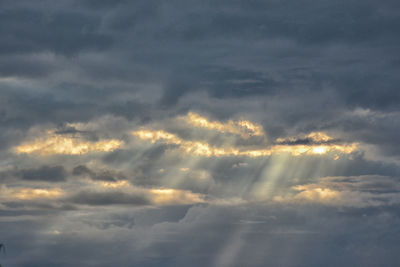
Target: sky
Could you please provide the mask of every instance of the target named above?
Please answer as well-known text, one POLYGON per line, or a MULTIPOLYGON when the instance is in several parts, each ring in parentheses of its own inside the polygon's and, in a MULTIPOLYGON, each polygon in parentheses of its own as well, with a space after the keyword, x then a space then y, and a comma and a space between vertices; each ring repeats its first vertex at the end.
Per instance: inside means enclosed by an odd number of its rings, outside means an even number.
POLYGON ((174 0, 166 1, 144 0, 0 0, 0 243, 5 245, 7 253, 0 253, 0 264, 5 267, 88 266, 132 266, 151 267, 200 266, 233 267, 400 266, 400 232, 400 2, 396 0, 295 0, 174 0))

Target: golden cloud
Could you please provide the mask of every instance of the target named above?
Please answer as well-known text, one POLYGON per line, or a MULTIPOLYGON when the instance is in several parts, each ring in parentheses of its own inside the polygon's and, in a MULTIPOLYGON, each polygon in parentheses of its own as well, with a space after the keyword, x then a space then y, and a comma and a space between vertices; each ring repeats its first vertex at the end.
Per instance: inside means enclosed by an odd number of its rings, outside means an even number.
MULTIPOLYGON (((158 205, 184 204, 203 203, 204 199, 203 195, 199 194, 186 190, 175 189, 169 188, 154 188, 152 189, 136 187, 125 180, 113 182, 94 182, 94 185, 98 185, 101 187, 100 191, 106 192, 110 190, 112 191, 117 188, 120 188, 121 192, 127 193, 128 194, 134 192, 139 192, 143 193, 148 196, 152 203, 158 205)), ((98 191, 98 187, 96 191, 98 191)))
MULTIPOLYGON (((294 156, 307 155, 321 155, 333 151, 345 154, 351 153, 357 149, 357 144, 355 143, 339 145, 340 144, 333 144, 313 145, 315 144, 307 145, 273 145, 264 149, 253 149, 247 150, 229 146, 225 147, 216 147, 211 145, 206 142, 185 140, 172 133, 167 132, 160 130, 151 130, 147 129, 132 132, 132 134, 143 140, 148 140, 153 143, 159 141, 164 143, 177 145, 186 153, 198 156, 204 156, 209 157, 213 156, 217 157, 228 156, 237 156, 260 157, 268 156, 279 153, 289 153, 294 156)), ((316 132, 309 135, 317 140, 330 140, 333 139, 324 133, 316 132)))
POLYGON ((240 120, 236 121, 230 120, 225 123, 217 121, 211 121, 205 117, 193 112, 189 112, 187 116, 183 117, 184 120, 191 125, 197 127, 206 128, 211 130, 215 130, 222 133, 227 133, 238 134, 245 138, 252 136, 263 136, 264 134, 262 126, 251 122, 246 120, 240 120))
POLYGON ((311 201, 315 201, 319 202, 330 201, 336 199, 337 199, 341 192, 327 188, 317 187, 312 187, 301 185, 298 186, 295 186, 293 189, 301 192, 297 194, 295 198, 298 199, 303 199, 311 201))
POLYGON ((126 187, 130 186, 129 182, 125 180, 120 180, 122 181, 108 182, 103 182, 105 181, 98 182, 98 184, 105 188, 115 188, 126 187))
POLYGON ((168 189, 163 188, 161 189, 150 189, 149 191, 152 197, 152 199, 154 203, 159 205, 180 204, 187 204, 200 203, 204 202, 204 197, 200 194, 194 193, 190 191, 184 190, 173 189, 167 188, 168 189))
POLYGON ((387 205, 388 203, 397 204, 400 202, 398 193, 393 191, 393 188, 396 188, 396 182, 389 177, 381 176, 368 175, 364 176, 351 176, 323 177, 318 179, 318 182, 308 184, 293 186, 294 193, 289 193, 285 195, 273 197, 275 201, 280 202, 296 203, 300 202, 311 203, 319 203, 327 205, 361 207, 387 205))
POLYGON ((281 138, 277 138, 276 141, 278 143, 294 143, 299 140, 304 139, 308 139, 315 143, 326 143, 330 141, 333 141, 334 139, 326 134, 327 133, 319 132, 313 132, 300 138, 298 137, 281 138))
POLYGON ((18 187, 13 187, 11 188, 4 186, 1 189, 2 196, 0 197, 10 200, 10 199, 27 200, 53 198, 58 198, 64 195, 64 191, 59 188, 40 188, 18 187))
POLYGON ((70 137, 63 136, 54 134, 52 131, 48 131, 45 137, 37 139, 31 142, 28 142, 20 145, 15 148, 16 153, 21 154, 29 154, 33 153, 41 155, 65 154, 70 155, 76 155, 85 154, 91 152, 105 152, 112 151, 122 146, 123 142, 119 140, 114 139, 97 141, 98 142, 92 142, 80 140, 80 138, 70 137))

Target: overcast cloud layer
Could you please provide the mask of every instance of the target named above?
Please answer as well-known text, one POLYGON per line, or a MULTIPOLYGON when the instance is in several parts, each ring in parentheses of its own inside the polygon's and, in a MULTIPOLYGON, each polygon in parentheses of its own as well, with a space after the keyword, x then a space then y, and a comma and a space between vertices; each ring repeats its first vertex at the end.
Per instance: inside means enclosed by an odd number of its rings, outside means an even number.
POLYGON ((168 1, 138 0, 64 0, 58 1, 0 0, 0 243, 5 245, 7 254, 0 253, 0 264, 5 267, 82 266, 280 266, 284 267, 349 266, 398 266, 400 243, 400 2, 393 0, 319 0, 228 0, 214 1, 174 0, 168 1))

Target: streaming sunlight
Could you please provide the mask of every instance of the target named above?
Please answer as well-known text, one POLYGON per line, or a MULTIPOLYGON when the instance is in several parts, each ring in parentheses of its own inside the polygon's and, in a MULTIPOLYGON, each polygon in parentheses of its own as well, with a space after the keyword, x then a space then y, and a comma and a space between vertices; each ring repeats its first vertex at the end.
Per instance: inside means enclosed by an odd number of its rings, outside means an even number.
POLYGON ((290 158, 289 158, 288 154, 278 154, 272 156, 270 161, 264 166, 258 180, 252 184, 251 196, 258 200, 264 200, 269 198, 273 194, 277 184, 282 175, 288 168, 290 158))

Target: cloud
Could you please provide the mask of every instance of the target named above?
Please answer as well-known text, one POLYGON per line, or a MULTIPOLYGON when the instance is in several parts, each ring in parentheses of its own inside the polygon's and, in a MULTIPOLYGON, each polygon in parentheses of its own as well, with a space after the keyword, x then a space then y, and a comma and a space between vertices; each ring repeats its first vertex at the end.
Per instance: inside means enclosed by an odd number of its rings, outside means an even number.
POLYGON ((37 169, 26 169, 19 171, 17 171, 17 173, 22 180, 31 181, 39 181, 56 182, 65 181, 66 177, 66 172, 62 166, 43 166, 37 169))
POLYGON ((105 152, 112 151, 122 146, 123 142, 122 141, 113 139, 109 140, 103 140, 96 142, 85 142, 73 137, 67 137, 54 134, 51 130, 46 133, 44 137, 38 139, 31 142, 24 143, 16 147, 15 148, 16 153, 24 153, 28 154, 35 153, 42 155, 65 154, 75 155, 79 155, 88 153, 93 152, 105 152))
MULTIPOLYGON (((10 257, 15 257, 18 264, 24 266, 34 263, 57 264, 64 267, 71 263, 78 264, 84 261, 94 262, 100 266, 105 266, 113 262, 119 264, 142 264, 146 266, 171 266, 184 265, 192 263, 196 266, 212 265, 219 262, 228 262, 235 266, 241 266, 246 263, 250 266, 261 266, 266 263, 293 267, 298 266, 299 262, 312 266, 318 266, 329 261, 328 266, 360 264, 373 265, 379 264, 390 265, 397 263, 398 258, 395 252, 397 248, 396 241, 397 218, 388 214, 388 209, 364 209, 359 214, 349 209, 339 210, 333 208, 317 206, 307 207, 271 205, 215 206, 196 205, 198 206, 179 208, 167 206, 157 210, 129 209, 111 210, 104 209, 102 214, 90 212, 84 214, 72 213, 57 224, 33 224, 32 226, 40 235, 40 240, 34 239, 23 246, 24 251, 32 251, 29 259, 22 257, 22 250, 9 250, 5 263, 11 262, 10 257), (43 251, 31 250, 40 243, 43 248, 57 257, 46 258, 43 251), (112 260, 108 257, 118 251, 122 256, 112 260), (164 220, 152 215, 161 213, 168 215, 164 220), (62 255, 73 253, 80 256, 71 258, 62 255), (243 224, 243 220, 251 220, 260 222, 243 224), (50 234, 55 230, 59 231, 58 235, 50 234), (287 257, 288 253, 284 248, 289 249, 291 257, 287 257), (74 238, 69 238, 70 233, 75 233, 74 238), (371 232, 371 225, 378 226, 371 232), (99 250, 107 254, 97 255, 99 250), (372 242, 377 242, 379 249, 375 246, 372 242), (375 251, 374 257, 370 257, 372 251, 375 251), (380 236, 390 236, 383 240, 380 236), (196 240, 196 242, 187 242, 187 240, 196 240), (332 256, 332 250, 338 254, 332 256)), ((23 236, 21 232, 7 231, 6 236, 11 248, 23 236)))
POLYGON ((101 192, 82 191, 82 192, 77 193, 69 198, 68 201, 78 204, 91 205, 95 206, 120 205, 131 205, 135 206, 150 205, 150 201, 145 194, 132 194, 124 193, 119 191, 101 192))
POLYGON ((153 202, 160 205, 165 205, 188 204, 192 204, 205 202, 204 198, 205 197, 200 194, 193 193, 189 191, 185 190, 167 189, 151 189, 150 192, 152 194, 153 202))
POLYGON ((64 182, 67 180, 68 173, 62 165, 51 166, 47 165, 43 165, 37 168, 28 168, 24 169, 14 168, 7 168, 0 172, 0 177, 3 181, 7 183, 16 182, 27 182, 38 183, 43 182, 47 183, 64 182))
POLYGON ((14 199, 19 200, 31 200, 38 199, 57 198, 61 197, 64 193, 60 188, 41 188, 17 187, 8 187, 4 185, 1 188, 2 194, 1 198, 4 200, 9 201, 14 199))
POLYGON ((322 203, 330 205, 357 207, 366 207, 388 205, 397 205, 400 201, 400 188, 398 184, 398 179, 390 177, 369 175, 371 176, 357 176, 335 177, 325 177, 318 179, 317 183, 293 186, 293 190, 298 191, 294 196, 286 197, 276 196, 275 201, 301 201, 322 203))
POLYGON ((97 173, 91 170, 87 167, 83 165, 79 165, 74 168, 72 172, 73 175, 87 175, 93 180, 98 181, 102 181, 115 182, 119 180, 124 180, 127 178, 121 173, 117 173, 110 171, 107 170, 97 173))
POLYGON ((101 22, 100 18, 89 15, 83 15, 77 12, 46 9, 7 8, 0 22, 8 27, 2 27, 0 35, 4 36, 2 44, 0 46, 0 53, 4 54, 21 53, 28 53, 46 51, 69 55, 74 54, 86 49, 102 50, 110 45, 112 41, 111 37, 99 32, 99 27, 101 22))
POLYGON ((101 182, 98 184, 107 190, 85 190, 74 194, 63 200, 71 203, 95 206, 122 205, 142 206, 161 205, 184 205, 204 202, 204 196, 185 190, 181 190, 166 188, 156 188, 150 189, 136 188, 129 186, 129 184, 125 182, 101 182), (121 191, 117 189, 121 187, 121 191))
POLYGON ((400 127, 398 58, 400 14, 398 1, 349 0, 247 1, 172 0, 167 2, 152 1, 0 0, 0 197, 1 241, 9 248, 7 257, 0 257, 1 264, 8 266, 275 266, 395 266, 399 261, 399 227, 400 127))
POLYGON ((222 123, 217 121, 211 122, 205 118, 193 113, 189 113, 185 119, 191 125, 219 131, 226 140, 221 148, 214 146, 206 141, 188 140, 184 140, 175 134, 161 130, 144 129, 132 132, 133 135, 143 140, 150 140, 153 144, 157 141, 172 145, 176 145, 186 153, 201 156, 212 157, 238 156, 259 157, 265 157, 277 153, 289 153, 295 156, 306 154, 314 154, 318 155, 330 152, 335 152, 345 154, 349 154, 357 150, 358 143, 340 144, 325 133, 319 132, 312 132, 304 139, 290 138, 287 140, 280 138, 277 139, 277 144, 273 146, 262 143, 249 148, 243 147, 236 147, 229 144, 233 142, 224 133, 233 133, 238 134, 244 138, 254 135, 260 135, 266 137, 260 126, 248 121, 241 120, 236 122, 230 121, 227 123, 222 123))
POLYGON ((182 118, 188 123, 196 127, 200 127, 215 130, 222 133, 226 133, 239 134, 243 137, 253 136, 264 136, 263 130, 261 125, 258 125, 246 120, 233 121, 231 120, 225 123, 217 121, 209 121, 207 118, 193 112, 189 112, 186 117, 182 118))

